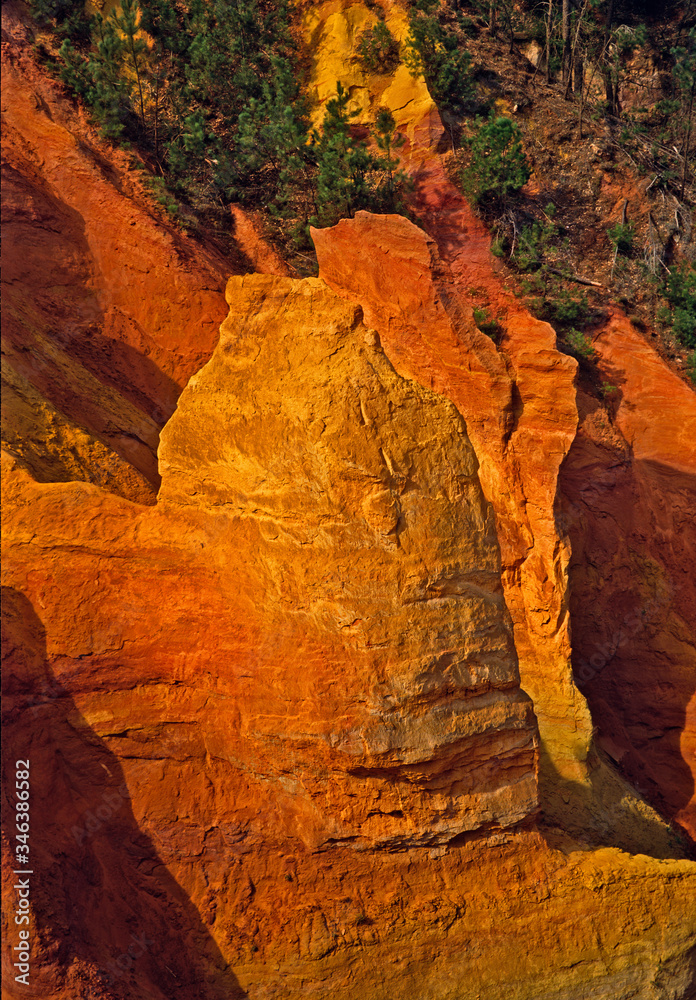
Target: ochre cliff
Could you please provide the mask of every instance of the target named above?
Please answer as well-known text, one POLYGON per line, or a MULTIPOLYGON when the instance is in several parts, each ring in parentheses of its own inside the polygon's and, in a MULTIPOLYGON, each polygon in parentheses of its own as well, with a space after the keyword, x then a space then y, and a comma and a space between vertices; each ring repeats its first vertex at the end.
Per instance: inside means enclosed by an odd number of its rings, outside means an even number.
MULTIPOLYGON (((441 157, 434 150, 445 133, 435 108, 423 97, 424 82, 405 75, 402 65, 393 77, 364 77, 354 55, 361 23, 360 5, 331 1, 313 11, 311 24, 321 20, 332 41, 319 48, 314 67, 317 98, 325 102, 345 66, 358 121, 371 121, 379 104, 388 104, 407 139, 401 161, 414 180, 413 205, 430 240, 401 218, 377 222, 365 214, 330 231, 314 232, 322 275, 336 290, 362 305, 397 370, 449 396, 463 415, 480 462, 483 491, 495 509, 506 601, 512 617, 523 688, 533 697, 541 735, 541 801, 546 815, 554 821, 576 815, 580 827, 609 828, 631 850, 654 849, 658 831, 652 813, 596 751, 592 738, 594 721, 573 677, 571 664, 597 648, 595 625, 580 609, 604 608, 603 642, 607 628, 617 635, 627 611, 609 586, 597 604, 605 567, 599 565, 587 595, 578 575, 576 587, 569 587, 570 526, 580 549, 585 532, 592 546, 597 524, 569 517, 560 496, 565 478, 560 475, 581 419, 576 398, 576 362, 558 350, 554 329, 532 317, 497 272, 487 230, 449 178, 441 157), (504 329, 499 349, 475 327, 471 305, 483 303, 504 329), (423 274, 432 270, 432 288, 423 274)), ((618 312, 610 318, 594 344, 609 383, 618 385, 622 399, 613 433, 623 440, 626 453, 641 441, 644 453, 632 465, 642 468, 652 448, 678 476, 667 475, 679 510, 693 510, 693 424, 696 417, 696 398, 618 312)), ((648 756, 656 751, 680 788, 665 798, 650 779, 640 781, 639 793, 693 834, 696 726, 686 707, 694 687, 694 594, 682 571, 687 563, 669 552, 671 541, 666 546, 665 592, 679 593, 678 623, 667 615, 657 624, 655 644, 661 663, 658 713, 650 712, 649 733, 634 735, 648 756)), ((643 535, 628 539, 632 529, 619 516, 615 545, 634 548, 633 580, 649 605, 653 574, 648 550, 657 544, 643 535)), ((396 38, 403 35, 402 15, 396 5, 386 4, 383 11, 396 38)), ((659 693, 655 686, 637 697, 629 713, 642 714, 659 693)), ((642 496, 636 518, 646 526, 652 520, 651 496, 642 496)), ((626 675, 621 701, 631 705, 638 678, 626 675)), ((687 552, 693 545, 693 519, 681 522, 687 552)), ((635 782, 642 765, 637 764, 624 773, 635 782)))
POLYGON ((125 153, 114 153, 27 56, 24 30, 10 4, 3 19, 3 162, 3 366, 4 402, 3 443, 43 481, 85 479, 139 502, 153 502, 159 482, 156 457, 159 430, 173 411, 182 387, 210 356, 225 312, 224 284, 234 263, 198 245, 158 217, 125 153))
MULTIPOLYGON (((558 350, 553 329, 528 315, 494 270, 486 230, 451 184, 433 147, 443 129, 424 84, 399 71, 394 78, 364 79, 350 60, 357 31, 375 12, 336 0, 309 11, 319 97, 330 96, 337 66, 350 65, 356 108, 389 102, 410 139, 403 151, 424 229, 396 216, 359 216, 315 235, 321 277, 295 281, 237 216, 241 245, 265 275, 233 276, 222 299, 223 273, 248 267, 243 257, 228 263, 156 217, 122 158, 105 149, 11 40, 7 48, 9 214, 8 394, 3 456, 3 759, 4 989, 9 999, 185 1000, 339 998, 347 1000, 688 1000, 696 994, 696 864, 648 802, 692 832, 694 724, 685 720, 693 690, 693 585, 684 570, 693 547, 693 398, 618 311, 594 340, 602 372, 620 388, 609 409, 577 389, 576 362, 558 350), (32 986, 14 983, 13 793, 15 760, 31 759, 32 986), (475 327, 471 290, 500 318, 504 332, 499 348, 475 327)), ((391 27, 403 37, 405 17, 396 5, 384 4, 391 27)))
POLYGON ((358 312, 319 281, 250 276, 228 283, 231 311, 212 359, 186 388, 160 446, 162 485, 156 507, 133 504, 85 483, 39 484, 10 457, 6 458, 6 769, 19 757, 32 759, 32 828, 37 869, 35 979, 40 996, 173 996, 177 983, 187 997, 364 996, 381 998, 498 996, 632 997, 657 976, 663 996, 689 988, 694 865, 583 847, 560 834, 518 830, 535 816, 534 718, 521 691, 500 582, 498 549, 461 415, 445 397, 397 374, 358 312), (119 973, 136 927, 143 950, 119 973))
POLYGON ((583 393, 579 397, 582 421, 562 472, 563 517, 574 552, 570 568, 571 617, 573 624, 575 676, 589 703, 599 744, 644 795, 696 839, 696 648, 696 582, 691 571, 696 554, 696 395, 675 377, 625 317, 616 312, 594 342, 601 370, 610 384, 617 385, 613 426, 605 409, 583 393))

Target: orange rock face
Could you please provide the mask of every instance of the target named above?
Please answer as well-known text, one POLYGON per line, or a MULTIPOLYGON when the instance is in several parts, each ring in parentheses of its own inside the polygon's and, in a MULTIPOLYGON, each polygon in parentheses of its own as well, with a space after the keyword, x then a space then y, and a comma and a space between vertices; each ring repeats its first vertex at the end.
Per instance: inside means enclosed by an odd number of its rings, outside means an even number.
MULTIPOLYGON (((99 1000, 300 1000, 309 996, 346 1000, 540 1000, 681 1000, 694 994, 696 868, 671 833, 593 748, 592 736, 663 811, 688 826, 690 731, 681 728, 690 693, 689 601, 678 544, 688 539, 693 439, 687 399, 619 316, 596 341, 605 372, 621 386, 614 431, 603 433, 588 401, 575 395, 575 363, 556 350, 554 330, 525 313, 491 268, 487 234, 424 144, 440 126, 422 81, 382 80, 380 96, 413 117, 408 148, 427 234, 402 218, 363 215, 316 235, 323 278, 292 281, 238 213, 238 235, 246 255, 277 275, 235 277, 221 300, 223 263, 154 217, 129 176, 10 44, 8 119, 9 286, 3 541, 3 996, 99 1000), (13 948, 17 940, 16 761, 30 760, 31 986, 16 983, 13 948), (484 291, 505 332, 499 349, 475 327, 466 296, 472 287, 484 291), (589 661, 611 640, 616 649, 595 678, 582 674, 589 661)), ((334 0, 313 10, 310 19, 335 65, 371 12, 334 0)), ((386 12, 405 31, 403 11, 386 12)))
MULTIPOLYGON (((182 388, 211 354, 225 310, 224 285, 232 263, 202 248, 156 217, 122 154, 116 156, 56 93, 56 86, 35 70, 19 40, 4 43, 3 82, 3 371, 8 401, 2 441, 43 481, 79 479, 98 483, 134 500, 152 502, 159 483, 156 454, 159 430, 173 411, 182 388)), ((22 30, 11 9, 7 20, 21 40, 22 30)))
MULTIPOLYGON (((570 649, 564 580, 569 548, 556 529, 554 514, 558 470, 573 439, 577 420, 573 384, 576 362, 556 351, 553 329, 508 302, 504 291, 498 287, 499 300, 510 307, 506 317, 506 355, 497 351, 493 341, 478 330, 462 294, 461 280, 441 258, 435 242, 401 216, 383 217, 360 213, 330 230, 313 231, 323 278, 335 289, 362 304, 367 322, 379 331, 387 355, 400 373, 450 398, 462 415, 481 464, 480 475, 484 492, 494 507, 501 551, 505 597, 513 619, 523 684, 535 702, 545 753, 542 763, 543 796, 547 809, 559 793, 557 771, 565 781, 581 778, 592 726, 582 698, 574 699, 569 663, 570 649)), ((495 278, 489 268, 488 285, 495 290, 495 278)), ((465 226, 457 238, 464 244, 468 233, 465 226)), ((480 266, 478 280, 486 276, 480 266)))
MULTIPOLYGON (((8 555, 8 580, 47 612, 49 648, 68 672, 89 646, 92 682, 101 674, 115 706, 122 703, 117 688, 131 683, 182 684, 211 702, 199 727, 212 752, 240 767, 254 783, 262 773, 282 790, 281 774, 292 774, 292 806, 281 822, 312 846, 334 842, 402 845, 446 842, 470 829, 511 826, 536 813, 535 724, 529 699, 520 692, 516 659, 500 584, 499 558, 491 512, 479 489, 475 459, 458 413, 441 398, 398 377, 355 313, 320 282, 252 277, 232 280, 227 290, 234 309, 210 364, 191 380, 159 447, 163 482, 156 510, 151 513, 96 495, 51 489, 44 494, 45 518, 84 552, 81 565, 58 566, 57 550, 35 570, 42 596, 26 591, 28 561, 8 555), (101 556, 92 517, 113 522, 117 550, 101 556), (82 505, 88 533, 72 540, 72 504, 82 505), (165 635, 154 625, 164 600, 171 620, 165 635)), ((14 538, 26 537, 20 514, 14 538)))
POLYGON ((649 800, 696 839, 696 724, 694 692, 696 688, 696 586, 691 569, 696 557, 696 396, 667 369, 663 362, 623 316, 615 314, 595 342, 603 374, 618 387, 615 424, 619 434, 608 435, 602 411, 585 399, 584 419, 563 469, 561 483, 573 553, 570 572, 575 676, 588 699, 600 744, 649 800))
MULTIPOLYGON (((499 576, 499 554, 463 421, 448 399, 397 374, 357 311, 319 282, 254 276, 229 282, 231 311, 212 359, 189 383, 160 443, 162 486, 156 507, 133 504, 85 483, 39 484, 9 456, 6 460, 4 777, 6 829, 15 760, 32 761, 33 983, 41 997, 244 997, 357 996, 402 1000, 425 993, 442 1000, 501 989, 520 997, 594 994, 627 999, 657 974, 672 993, 688 989, 695 865, 583 848, 566 838, 518 830, 536 812, 535 727, 529 700, 521 693, 499 576)), ((13 913, 13 879, 7 878, 4 913, 13 913)), ((9 979, 8 997, 25 995, 9 979)))

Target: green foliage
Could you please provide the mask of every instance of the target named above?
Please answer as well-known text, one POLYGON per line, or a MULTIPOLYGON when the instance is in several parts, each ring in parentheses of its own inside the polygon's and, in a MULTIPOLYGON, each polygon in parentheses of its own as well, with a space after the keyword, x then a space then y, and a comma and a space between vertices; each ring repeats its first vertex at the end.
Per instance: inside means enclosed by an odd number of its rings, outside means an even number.
POLYGON ((689 33, 687 46, 680 46, 672 48, 671 53, 674 58, 674 76, 680 91, 684 94, 690 94, 696 80, 696 26, 689 33))
MULTIPOLYGON (((303 228, 315 204, 310 175, 317 170, 309 136, 307 106, 300 90, 301 79, 285 1, 263 6, 255 0, 195 0, 183 6, 172 0, 123 0, 109 18, 94 17, 90 44, 86 49, 67 37, 60 50, 60 76, 66 84, 88 103, 107 137, 136 143, 151 161, 155 161, 175 195, 205 213, 218 213, 228 200, 263 204, 283 228, 301 218, 303 228), (150 47, 143 41, 141 26, 152 38, 150 47)), ((56 0, 36 0, 43 5, 56 0)))
POLYGON ((561 289, 554 297, 549 300, 549 307, 553 320, 560 325, 567 325, 584 320, 588 314, 588 303, 585 294, 574 295, 565 289, 561 289))
POLYGON ((91 36, 92 25, 91 18, 85 13, 85 6, 82 0, 30 0, 30 9, 38 24, 43 28, 51 27, 59 37, 69 39, 75 43, 87 43, 91 36))
POLYGON ((121 0, 120 9, 116 9, 113 16, 115 26, 123 40, 123 50, 127 61, 136 78, 138 91, 141 122, 144 127, 145 123, 144 101, 141 77, 141 68, 143 68, 144 56, 147 51, 147 46, 144 40, 139 36, 140 26, 140 12, 138 7, 137 0, 121 0))
POLYGON ((404 146, 405 137, 397 133, 395 119, 390 109, 381 106, 378 111, 373 131, 375 142, 382 155, 373 159, 374 166, 382 172, 383 179, 376 188, 373 199, 374 207, 384 211, 406 212, 400 195, 409 188, 411 183, 406 173, 398 165, 398 161, 393 154, 404 146))
POLYGON ((478 307, 473 308, 473 315, 474 321, 479 330, 488 336, 497 343, 502 333, 502 328, 499 322, 494 318, 490 318, 486 308, 478 307))
POLYGON ((351 132, 351 121, 357 113, 348 110, 349 95, 338 81, 336 96, 328 101, 321 130, 313 132, 312 139, 317 165, 316 212, 310 221, 315 225, 330 226, 343 217, 352 217, 358 209, 393 211, 401 209, 400 194, 405 185, 406 177, 392 154, 402 146, 405 140, 396 134, 394 117, 388 108, 379 109, 373 134, 377 147, 383 155, 376 155, 370 152, 365 142, 354 137, 351 132))
POLYGON ((535 271, 543 264, 545 256, 552 242, 558 234, 559 229, 553 222, 543 223, 535 219, 531 224, 521 226, 517 236, 515 249, 510 258, 510 263, 519 271, 524 273, 535 271))
POLYGON ((635 236, 635 227, 630 221, 626 223, 617 223, 607 229, 607 234, 612 244, 619 254, 628 255, 633 251, 633 243, 635 236))
POLYGON ((441 108, 457 112, 462 111, 469 100, 473 97, 475 90, 470 68, 471 60, 470 54, 462 48, 457 34, 447 26, 442 24, 432 13, 437 5, 426 0, 421 0, 413 4, 409 16, 409 30, 404 47, 404 62, 413 76, 422 74, 433 98, 441 108))
POLYGON ((357 58, 364 72, 386 74, 394 71, 400 62, 399 46, 386 24, 379 19, 373 28, 369 28, 362 32, 357 45, 357 58))
POLYGON ((696 387, 696 350, 690 352, 687 357, 686 372, 692 382, 696 387))
MULTIPOLYGON (((307 101, 301 93, 302 75, 290 29, 287 0, 188 0, 123 0, 109 18, 98 15, 90 22, 91 36, 85 45, 67 35, 61 44, 58 71, 65 84, 87 102, 106 136, 123 143, 134 143, 163 178, 156 182, 155 197, 172 216, 183 202, 214 223, 226 217, 225 206, 231 201, 264 206, 277 236, 297 249, 309 246, 308 224, 329 225, 361 208, 400 212, 406 179, 396 155, 404 140, 396 132, 393 116, 385 108, 379 112, 373 135, 377 153, 352 135, 348 95, 339 83, 321 128, 310 132, 307 101)), ((398 60, 398 46, 381 20, 360 42, 363 56, 383 68, 398 60)), ((34 0, 56 24, 69 0, 34 0)))
POLYGON ((84 96, 93 109, 96 117, 106 135, 112 138, 118 138, 125 129, 129 108, 127 83, 121 75, 124 51, 123 43, 117 31, 115 21, 111 19, 106 20, 97 14, 95 31, 96 47, 84 65, 84 96))
POLYGON ((522 290, 527 295, 533 295, 529 302, 530 309, 538 318, 546 320, 558 327, 571 327, 575 324, 584 322, 588 318, 589 310, 588 302, 585 294, 577 295, 573 294, 563 287, 558 280, 549 275, 546 266, 542 266, 538 272, 522 279, 522 290))
POLYGON ((167 189, 164 179, 161 177, 150 176, 146 178, 146 183, 151 190, 157 202, 172 216, 177 216, 179 212, 179 207, 176 201, 170 194, 167 189))
POLYGON ((365 142, 353 139, 350 129, 350 124, 356 113, 348 111, 349 95, 338 81, 336 96, 328 101, 321 131, 313 133, 318 167, 316 203, 317 213, 313 220, 314 224, 325 226, 332 225, 344 216, 352 217, 358 208, 366 207, 368 200, 367 174, 373 164, 365 142))
POLYGON ((497 117, 492 121, 481 125, 469 143, 471 150, 471 161, 462 173, 462 181, 465 191, 475 203, 502 201, 521 189, 529 178, 530 173, 522 146, 520 130, 516 123, 505 117, 497 117))
MULTIPOLYGON (((596 353, 588 337, 581 332, 573 328, 566 334, 565 339, 574 354, 578 357, 584 360, 592 360, 596 353)), ((606 384, 611 391, 615 387, 606 384)))
POLYGON ((672 268, 665 285, 665 296, 671 308, 671 314, 672 326, 675 337, 688 348, 696 348, 696 266, 688 262, 681 267, 672 268))

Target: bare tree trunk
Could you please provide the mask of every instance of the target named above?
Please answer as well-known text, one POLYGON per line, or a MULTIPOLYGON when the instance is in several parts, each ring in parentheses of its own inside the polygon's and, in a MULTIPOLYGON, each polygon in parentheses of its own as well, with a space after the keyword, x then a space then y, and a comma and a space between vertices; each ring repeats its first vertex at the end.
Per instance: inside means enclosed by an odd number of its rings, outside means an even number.
POLYGON ((618 82, 614 77, 608 56, 610 37, 613 20, 614 0, 609 0, 605 25, 603 52, 603 74, 605 85, 605 89, 608 113, 613 115, 617 113, 618 97, 618 82))
POLYGON ((553 12, 553 0, 548 0, 548 10, 546 24, 546 43, 545 47, 546 61, 546 79, 547 83, 550 82, 551 45, 552 22, 553 12))
POLYGON ((608 0, 607 17, 606 15, 604 38, 604 49, 606 50, 609 41, 609 37, 613 21, 614 0, 608 0))
POLYGON ((563 82, 567 82, 569 77, 571 64, 570 17, 570 0, 562 0, 562 40, 563 44, 562 65, 562 78, 563 82))
POLYGON ((564 93, 564 98, 568 100, 572 89, 582 97, 584 78, 584 65, 580 42, 580 36, 583 20, 588 7, 589 0, 584 0, 583 5, 576 18, 575 31, 570 54, 570 63, 573 71, 568 76, 564 93))
POLYGON ((497 33, 497 26, 496 11, 497 5, 496 0, 490 0, 489 9, 489 31, 491 35, 495 37, 497 33))
POLYGON ((692 115, 693 108, 696 89, 696 78, 694 78, 691 88, 689 108, 686 120, 686 128, 684 150, 684 162, 682 176, 681 191, 680 196, 682 201, 684 199, 689 159, 689 148, 690 144, 692 115))

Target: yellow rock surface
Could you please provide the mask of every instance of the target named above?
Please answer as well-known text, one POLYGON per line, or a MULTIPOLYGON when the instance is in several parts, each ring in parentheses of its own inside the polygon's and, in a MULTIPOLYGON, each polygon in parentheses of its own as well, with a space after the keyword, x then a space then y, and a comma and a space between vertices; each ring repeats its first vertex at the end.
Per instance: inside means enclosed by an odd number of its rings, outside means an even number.
MULTIPOLYGON (((434 103, 422 77, 414 78, 402 61, 391 74, 365 74, 356 57, 357 45, 361 32, 377 23, 377 15, 363 4, 329 0, 329 2, 311 6, 303 18, 308 50, 312 54, 311 91, 317 103, 312 116, 316 126, 321 124, 326 102, 335 95, 337 82, 341 82, 350 95, 349 109, 357 113, 355 123, 373 124, 378 106, 386 106, 393 112, 398 131, 413 141, 423 137, 425 121, 432 127, 431 139, 442 133, 442 126, 434 103)), ((396 4, 387 3, 384 12, 384 20, 394 38, 401 44, 408 34, 408 21, 405 11, 396 4)))

